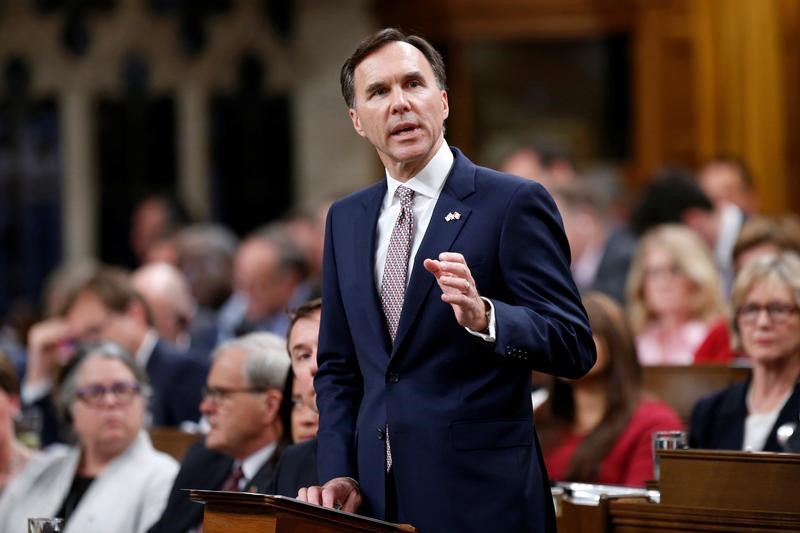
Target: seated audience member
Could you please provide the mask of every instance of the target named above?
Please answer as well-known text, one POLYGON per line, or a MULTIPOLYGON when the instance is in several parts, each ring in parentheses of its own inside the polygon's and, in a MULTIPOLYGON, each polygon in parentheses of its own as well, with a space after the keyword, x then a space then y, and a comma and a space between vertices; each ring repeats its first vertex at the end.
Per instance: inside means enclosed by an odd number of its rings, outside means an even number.
POLYGON ((134 289, 126 272, 104 267, 76 288, 67 300, 65 316, 48 319, 35 325, 29 335, 29 361, 22 392, 23 400, 27 405, 36 404, 43 412, 42 443, 46 444, 63 440, 58 419, 55 415, 49 397, 52 387, 51 377, 59 366, 72 356, 74 343, 107 340, 117 343, 133 354, 136 361, 147 373, 153 392, 148 409, 152 424, 156 426, 177 426, 187 421, 196 422, 200 416, 198 407, 208 367, 206 363, 187 356, 161 339, 152 327, 151 313, 141 296, 134 289))
POLYGON ((202 524, 203 506, 190 500, 186 489, 265 492, 274 472, 274 468, 280 453, 283 430, 279 412, 282 396, 282 389, 290 363, 283 338, 269 333, 255 333, 222 344, 215 351, 201 406, 210 426, 204 442, 198 442, 188 451, 174 484, 165 511, 150 533, 169 532, 180 533, 194 531, 202 524))
MULTIPOLYGON (((288 338, 288 347, 296 380, 293 393, 297 394, 304 408, 317 413, 316 398, 313 382, 317 369, 317 345, 320 325, 321 299, 314 299, 302 305, 291 314, 288 338)), ((318 484, 317 463, 317 439, 313 438, 287 447, 278 463, 273 481, 268 488, 268 493, 292 497, 296 497, 300 488, 318 484)))
MULTIPOLYGON (((590 372, 578 381, 554 379, 548 401, 542 406, 544 418, 542 426, 544 459, 551 479, 642 487, 653 475, 652 447, 651 440, 653 431, 682 429, 682 422, 674 410, 663 402, 646 397, 642 390, 642 371, 637 358, 633 336, 622 309, 607 296, 599 293, 588 293, 583 300, 590 321, 597 350, 597 362, 590 372)), ((537 411, 537 425, 541 421, 537 411)))
POLYGON ((800 217, 793 214, 788 214, 780 217, 754 216, 746 221, 738 237, 733 249, 733 263, 736 274, 742 270, 743 266, 753 258, 767 255, 776 256, 783 252, 790 252, 800 253, 800 217))
POLYGON ((305 403, 301 398, 299 381, 290 366, 283 392, 283 398, 280 409, 283 426, 292 430, 288 435, 287 443, 291 444, 306 441, 316 437, 319 416, 317 412, 305 403))
POLYGON ((5 488, 9 481, 19 474, 32 455, 32 451, 17 440, 15 436, 15 417, 20 413, 19 394, 19 384, 13 364, 0 349, 0 493, 5 488))
POLYGON ((758 201, 753 178, 745 163, 738 158, 723 156, 712 159, 701 168, 698 174, 698 183, 710 200, 716 205, 730 203, 736 206, 744 213, 751 215, 756 213, 758 201))
POLYGON ((193 347, 198 346, 212 349, 217 346, 218 335, 217 326, 219 310, 231 295, 233 288, 233 260, 238 244, 236 236, 224 226, 209 224, 194 224, 181 230, 174 238, 178 253, 178 266, 186 277, 193 297, 198 307, 190 328, 193 347))
POLYGON ((520 146, 505 157, 498 170, 538 182, 548 189, 571 183, 578 178, 575 164, 565 144, 555 140, 539 139, 532 143, 520 146))
POLYGON ((26 531, 28 517, 60 517, 66 521, 65 533, 143 533, 156 521, 163 508, 178 466, 174 459, 154 449, 147 434, 143 429, 146 399, 150 391, 146 376, 125 350, 113 343, 86 345, 63 370, 59 388, 59 405, 70 422, 77 439, 76 446, 54 446, 31 460, 20 475, 10 483, 0 498, 0 531, 26 531))
POLYGON ((797 423, 800 415, 800 286, 800 256, 793 253, 784 253, 778 256, 758 258, 747 264, 736 278, 732 295, 735 339, 751 362, 752 370, 751 378, 700 400, 692 412, 690 427, 689 443, 691 448, 700 448, 763 451, 782 451, 777 439, 777 428, 788 422, 797 423))
POLYGON ((571 250, 571 270, 577 286, 583 292, 592 290, 602 292, 611 296, 619 303, 624 303, 625 282, 636 246, 636 240, 629 230, 614 223, 609 214, 608 207, 595 191, 591 190, 588 183, 577 179, 573 184, 556 187, 552 192, 562 217, 565 231, 571 250))
MULTIPOLYGON (((189 349, 191 343, 190 326, 195 315, 196 305, 190 291, 189 286, 182 272, 172 265, 165 263, 148 263, 135 271, 131 277, 131 282, 134 288, 142 297, 146 303, 152 315, 153 326, 160 338, 183 350, 189 349)), ((207 347, 209 351, 202 354, 207 356, 212 347, 207 347)))
POLYGON ((725 202, 716 205, 707 196, 691 173, 678 168, 666 168, 656 173, 643 191, 631 217, 631 227, 637 235, 641 236, 654 227, 665 224, 681 224, 689 228, 699 236, 712 252, 716 266, 720 273, 726 295, 733 280, 732 249, 744 220, 744 214, 735 205, 725 202))
POLYGON ((267 331, 285 336, 289 322, 286 311, 309 297, 310 288, 305 281, 306 267, 303 252, 292 240, 285 228, 279 224, 272 224, 256 230, 239 245, 234 261, 234 284, 236 292, 220 312, 219 335, 221 340, 253 331, 267 331))
POLYGON ((703 362, 727 362, 733 359, 724 312, 721 280, 708 250, 700 239, 690 230, 680 225, 668 224, 653 229, 642 238, 632 264, 626 288, 629 315, 636 338, 639 361, 645 365, 686 365, 703 362))
POLYGON ((175 197, 165 194, 155 193, 142 198, 135 206, 131 217, 130 244, 136 262, 140 265, 153 261, 164 261, 173 262, 177 259, 175 251, 169 242, 169 237, 185 224, 188 218, 184 208, 175 197))

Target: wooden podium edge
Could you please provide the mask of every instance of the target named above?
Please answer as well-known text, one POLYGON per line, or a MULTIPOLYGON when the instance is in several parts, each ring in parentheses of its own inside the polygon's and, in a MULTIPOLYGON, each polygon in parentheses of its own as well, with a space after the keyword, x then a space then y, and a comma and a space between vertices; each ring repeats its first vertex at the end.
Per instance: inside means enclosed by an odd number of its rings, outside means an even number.
POLYGON ((196 489, 181 489, 189 492, 190 499, 195 502, 206 504, 216 504, 259 508, 266 505, 277 512, 285 512, 347 525, 351 527, 374 531, 393 531, 409 533, 414 533, 418 530, 412 525, 392 523, 373 518, 324 507, 300 501, 296 499, 278 495, 271 495, 246 492, 224 491, 216 491, 196 489))

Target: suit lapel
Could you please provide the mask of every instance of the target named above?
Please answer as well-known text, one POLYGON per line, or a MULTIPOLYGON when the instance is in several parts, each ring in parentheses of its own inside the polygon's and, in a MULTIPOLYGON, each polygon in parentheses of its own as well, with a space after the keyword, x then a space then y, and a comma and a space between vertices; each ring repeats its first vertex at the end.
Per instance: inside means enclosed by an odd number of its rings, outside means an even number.
POLYGON ((363 299, 366 319, 375 336, 389 342, 389 335, 380 301, 379 293, 375 284, 374 266, 376 243, 376 229, 381 206, 386 193, 386 182, 384 180, 372 189, 371 194, 367 195, 363 203, 364 209, 353 219, 354 245, 355 280, 359 280, 359 286, 364 288, 363 299))
POLYGON ((406 334, 416 319, 432 287, 436 284, 434 276, 424 269, 423 262, 426 258, 436 259, 441 252, 450 250, 452 244, 469 218, 472 209, 462 201, 475 191, 475 167, 461 155, 459 151, 454 149, 455 159, 451 172, 440 195, 435 207, 425 235, 414 259, 412 273, 405 295, 403 307, 393 348, 393 354, 401 344, 406 334), (460 218, 448 220, 449 213, 460 213, 460 218))

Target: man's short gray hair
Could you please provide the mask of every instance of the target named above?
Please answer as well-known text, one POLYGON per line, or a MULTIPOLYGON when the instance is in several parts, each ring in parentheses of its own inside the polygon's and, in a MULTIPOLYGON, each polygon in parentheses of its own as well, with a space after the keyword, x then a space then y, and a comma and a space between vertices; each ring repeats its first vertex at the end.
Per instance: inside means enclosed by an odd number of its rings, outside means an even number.
POLYGON ((272 389, 283 390, 291 361, 286 349, 286 340, 278 335, 266 332, 258 332, 246 335, 221 344, 214 350, 212 358, 216 359, 222 353, 234 349, 242 350, 244 354, 244 362, 243 369, 245 381, 248 387, 261 390, 272 389))

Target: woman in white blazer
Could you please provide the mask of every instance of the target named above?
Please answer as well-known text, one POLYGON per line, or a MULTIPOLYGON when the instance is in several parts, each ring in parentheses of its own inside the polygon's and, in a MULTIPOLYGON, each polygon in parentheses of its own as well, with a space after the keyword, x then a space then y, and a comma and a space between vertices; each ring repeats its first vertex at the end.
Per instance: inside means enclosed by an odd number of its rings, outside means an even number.
POLYGON ((149 394, 146 375, 123 349, 111 343, 101 343, 84 348, 65 368, 60 381, 59 404, 77 436, 78 444, 72 447, 56 446, 31 460, 20 475, 9 485, 0 498, 0 531, 26 531, 28 517, 63 517, 66 523, 65 533, 144 533, 160 517, 179 466, 174 459, 154 449, 143 427, 146 401, 149 394))

